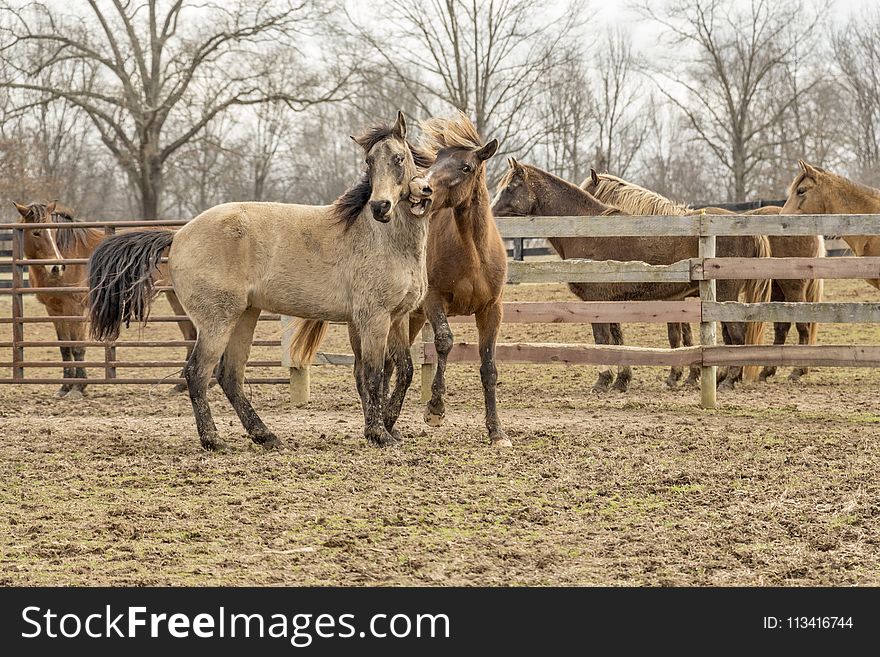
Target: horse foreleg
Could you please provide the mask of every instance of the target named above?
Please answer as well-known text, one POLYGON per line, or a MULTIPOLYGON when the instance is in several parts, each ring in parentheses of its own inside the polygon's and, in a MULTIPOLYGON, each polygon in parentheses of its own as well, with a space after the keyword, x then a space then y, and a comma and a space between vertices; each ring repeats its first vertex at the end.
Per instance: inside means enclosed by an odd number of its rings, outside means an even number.
POLYGON ((386 428, 396 440, 402 440, 402 436, 398 430, 394 428, 400 414, 406 394, 411 384, 414 370, 411 354, 409 348, 409 318, 405 316, 393 324, 389 335, 388 354, 386 360, 385 383, 386 389, 390 378, 391 370, 396 371, 396 377, 394 389, 390 396, 385 398, 384 417, 384 423, 386 428))
POLYGON ((485 413, 485 422, 490 441, 493 446, 507 447, 513 445, 502 428, 498 417, 496 396, 497 382, 497 370, 495 362, 496 342, 503 315, 503 307, 500 300, 475 315, 479 338, 479 348, 481 363, 480 374, 484 393, 485 413))
POLYGON ((363 406, 365 422, 364 434, 368 441, 379 446, 392 446, 400 443, 399 439, 391 435, 384 425, 384 398, 383 394, 385 357, 391 325, 390 315, 375 315, 364 320, 357 325, 356 330, 360 337, 360 356, 356 374, 359 378, 359 387, 363 406))
POLYGON ((453 336, 442 303, 436 302, 429 304, 426 298, 425 309, 428 320, 431 324, 434 332, 434 342, 437 359, 437 365, 432 387, 432 396, 425 409, 424 420, 428 425, 436 427, 442 424, 445 414, 445 407, 443 397, 446 391, 445 382, 445 372, 448 356, 453 346, 453 336))
MULTIPOLYGON (((632 368, 628 365, 618 366, 618 372, 617 377, 612 387, 619 392, 627 392, 632 376, 632 368)), ((611 344, 622 346, 624 345, 624 340, 621 323, 613 323, 609 325, 611 337, 611 344)))
MULTIPOLYGON (((77 365, 74 371, 75 378, 84 380, 82 383, 76 383, 71 385, 71 389, 66 396, 67 399, 76 398, 81 398, 85 391, 86 385, 85 380, 87 376, 85 369, 77 365)), ((86 337, 86 323, 71 324, 69 332, 73 340, 80 341, 85 341, 86 337)), ((86 348, 82 346, 71 347, 72 359, 77 362, 85 362, 86 348)))
MULTIPOLYGON (((688 377, 684 383, 684 386, 693 387, 698 387, 701 373, 701 368, 697 365, 692 365, 689 369, 689 373, 688 377)), ((682 346, 687 347, 693 346, 693 336, 690 324, 686 323, 681 323, 682 335, 682 346)))
POLYGON ((260 314, 260 308, 249 308, 240 318, 234 329, 218 366, 218 380, 220 385, 252 441, 267 449, 280 448, 282 441, 268 429, 247 398, 243 389, 244 374, 253 338, 254 331, 260 314))
MULTIPOLYGON (((610 387, 613 377, 610 367, 603 365, 599 367, 600 372, 598 377, 592 388, 594 392, 606 392, 610 387)), ((609 344, 611 340, 610 324, 598 323, 593 323, 591 326, 594 338, 595 345, 602 345, 609 344)))
MULTIPOLYGON (((724 322, 722 325, 722 333, 725 345, 741 345, 745 344, 746 322, 724 322)), ((727 368, 723 378, 719 380, 717 387, 725 389, 733 389, 736 383, 740 382, 742 378, 743 369, 741 365, 732 365, 727 368)))

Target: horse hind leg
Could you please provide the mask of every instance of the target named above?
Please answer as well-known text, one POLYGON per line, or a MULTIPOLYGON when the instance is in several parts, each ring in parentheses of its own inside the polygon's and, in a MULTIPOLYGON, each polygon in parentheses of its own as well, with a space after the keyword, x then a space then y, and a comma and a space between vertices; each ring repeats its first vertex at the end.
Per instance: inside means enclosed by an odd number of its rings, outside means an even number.
MULTIPOLYGON (((680 347, 682 343, 683 331, 683 324, 679 323, 667 323, 668 340, 670 348, 675 349, 680 347)), ((666 383, 666 387, 670 389, 676 388, 678 383, 683 375, 683 368, 676 366, 670 368, 666 383)))
MULTIPOLYGON (((607 392, 611 385, 613 379, 613 375, 610 367, 603 365, 599 368, 599 374, 597 379, 592 388, 593 392, 607 392)), ((610 325, 605 323, 593 323, 591 326, 594 338, 595 345, 603 345, 611 343, 610 325)))
POLYGON ((192 405, 200 441, 205 450, 220 451, 227 449, 226 443, 219 438, 207 398, 207 392, 212 373, 225 350, 237 319, 215 319, 199 328, 196 343, 183 371, 192 405))
MULTIPOLYGON (((785 322, 776 322, 774 325, 774 345, 784 345, 792 324, 785 322)), ((787 300, 787 296, 778 281, 773 281, 772 285, 771 300, 775 302, 787 300)), ((763 382, 776 374, 778 368, 774 365, 768 365, 763 368, 759 376, 759 381, 763 382)))
MULTIPOLYGON (((618 374, 612 388, 620 392, 626 392, 630 384, 632 376, 632 368, 628 365, 618 366, 618 374)), ((611 338, 612 344, 622 346, 624 345, 624 340, 621 323, 612 323, 610 326, 611 338)))
MULTIPOLYGON (((195 327, 190 320, 182 320, 177 322, 179 328, 184 340, 191 342, 196 340, 197 334, 195 327)), ((165 293, 167 299, 173 310, 175 315, 180 316, 187 315, 177 296, 173 291, 169 290, 165 293)), ((178 393, 185 392, 187 388, 185 383, 179 383, 174 386, 174 391, 178 393)), ((187 345, 186 350, 186 359, 189 360, 193 350, 193 345, 187 345)))
MULTIPOLYGON (((683 385, 687 387, 698 387, 701 373, 701 368, 697 365, 692 365, 689 369, 688 377, 683 385)), ((690 324, 686 323, 681 323, 682 333, 682 343, 684 347, 689 347, 693 346, 693 336, 690 324)))
POLYGON ((226 396, 253 442, 267 449, 276 449, 281 447, 281 440, 268 429, 247 398, 243 386, 245 368, 253 339, 253 335, 260 313, 260 308, 249 308, 241 316, 232 332, 218 367, 218 381, 226 396))

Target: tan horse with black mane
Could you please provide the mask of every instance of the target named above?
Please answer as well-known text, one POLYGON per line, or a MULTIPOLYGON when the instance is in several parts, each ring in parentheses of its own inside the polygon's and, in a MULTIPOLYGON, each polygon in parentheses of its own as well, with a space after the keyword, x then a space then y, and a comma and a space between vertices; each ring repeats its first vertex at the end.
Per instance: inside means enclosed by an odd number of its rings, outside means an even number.
POLYGON ((393 127, 375 127, 357 140, 364 150, 367 169, 361 179, 331 206, 316 206, 255 202, 227 203, 207 210, 178 231, 138 231, 106 239, 89 259, 90 307, 93 334, 99 339, 114 339, 122 322, 148 319, 156 264, 167 249, 173 288, 197 329, 197 343, 184 369, 201 443, 205 449, 223 449, 205 394, 212 372, 219 359, 219 383, 253 442, 270 449, 281 445, 254 410, 243 389, 244 371, 260 310, 309 319, 349 323, 356 362, 355 375, 365 417, 365 437, 380 446, 398 444, 399 438, 388 425, 383 394, 383 371, 387 350, 395 355, 399 378, 413 375, 407 344, 408 314, 420 304, 427 287, 425 264, 428 201, 411 197, 410 184, 417 173, 413 149, 407 144, 405 119, 401 113, 393 127))
MULTIPOLYGON (((583 189, 536 167, 511 160, 509 170, 501 182, 492 210, 498 215, 600 216, 613 217, 622 213, 618 208, 605 204, 583 189)), ((547 238, 562 259, 581 258, 601 260, 643 261, 653 265, 669 264, 697 256, 697 237, 580 237, 576 238, 547 238)), ((696 293, 696 282, 681 283, 570 283, 569 288, 582 300, 679 300, 696 293)), ((751 302, 769 299, 769 283, 765 281, 718 281, 718 299, 724 301, 737 300, 740 292, 751 302)), ((766 257, 769 253, 766 237, 746 237, 733 240, 719 240, 719 256, 766 257)), ((724 323, 724 339, 726 344, 751 344, 759 342, 761 325, 748 332, 745 322, 724 323)), ((623 336, 619 324, 592 324, 596 344, 623 344, 623 336)), ((730 387, 741 378, 741 367, 732 367, 720 385, 730 387)), ((608 388, 611 377, 610 372, 602 370, 594 388, 604 390, 608 388)), ((618 373, 618 389, 625 390, 629 382, 628 369, 618 373)))
MULTIPOLYGON (((583 188, 608 203, 619 206, 624 212, 635 215, 686 215, 704 211, 710 214, 735 214, 729 210, 715 207, 696 209, 682 203, 677 203, 657 193, 609 174, 599 174, 591 169, 591 176, 581 184, 583 188)), ((768 236, 768 241, 771 253, 776 257, 821 257, 825 255, 824 239, 820 236, 768 236)), ((772 282, 770 300, 794 302, 821 302, 823 291, 822 279, 803 280, 776 280, 772 282)), ((670 325, 669 330, 670 347, 691 346, 692 336, 689 324, 670 325)), ((814 323, 798 323, 797 328, 800 344, 815 344, 818 325, 814 323)), ((791 323, 777 322, 774 326, 774 344, 784 344, 791 327, 791 323)), ((778 214, 782 208, 767 206, 746 212, 745 214, 778 214)), ((760 380, 764 380, 776 373, 776 367, 767 366, 760 372, 760 380)), ((808 368, 795 368, 789 378, 795 380, 808 372, 808 368)), ((691 368, 688 382, 695 381, 699 374, 699 368, 691 368)), ((672 369, 669 382, 680 375, 680 370, 672 369)), ((739 238, 720 237, 719 244, 726 241, 739 238)))
MULTIPOLYGON (((510 446, 510 442, 499 421, 496 400, 497 371, 495 363, 496 341, 503 315, 502 296, 507 276, 506 251, 490 210, 484 163, 497 151, 498 141, 493 139, 484 145, 472 122, 461 112, 456 119, 434 118, 422 124, 423 140, 420 145, 427 159, 425 178, 433 202, 427 245, 428 290, 423 305, 410 316, 408 344, 417 339, 427 319, 432 325, 437 356, 437 368, 432 385, 432 396, 425 409, 424 418, 430 426, 439 426, 445 417, 445 372, 448 355, 454 344, 447 317, 457 315, 475 315, 479 336, 480 370, 485 402, 485 421, 491 445, 510 446)), ((309 364, 318 348, 326 327, 317 322, 301 322, 295 330, 291 343, 291 356, 294 364, 309 364)), ((406 391, 396 387, 393 397, 399 403, 406 391)), ((389 361, 386 371, 386 386, 393 366, 389 361)), ((413 188, 413 195, 421 191, 413 188)))
MULTIPOLYGON (((34 228, 24 231, 24 256, 29 259, 86 259, 105 238, 106 234, 98 229, 79 226, 71 211, 52 202, 47 204, 15 205, 24 223, 34 224, 34 228), (66 225, 64 229, 45 229, 40 225, 49 223, 66 225)), ((86 266, 79 264, 29 265, 29 282, 32 287, 80 287, 87 285, 86 266)), ((86 313, 87 294, 42 293, 36 295, 37 300, 43 304, 50 316, 71 316, 84 317, 86 313)), ((85 341, 87 336, 86 323, 82 321, 54 320, 58 341, 85 341)), ((64 383, 55 396, 71 400, 81 398, 86 387, 84 380, 82 383, 64 383)), ((84 361, 86 348, 79 346, 60 346, 63 361, 72 363, 84 361)), ((86 371, 80 367, 64 368, 64 379, 86 379, 86 371)), ((195 340, 195 329, 189 321, 180 321, 178 324, 185 340, 195 340)), ((183 315, 184 311, 173 291, 166 291, 166 296, 176 315, 183 315)), ((186 389, 183 384, 175 387, 179 391, 186 389)), ((163 278, 168 278, 163 264, 163 278)), ((187 347, 188 356, 193 347, 187 347)))

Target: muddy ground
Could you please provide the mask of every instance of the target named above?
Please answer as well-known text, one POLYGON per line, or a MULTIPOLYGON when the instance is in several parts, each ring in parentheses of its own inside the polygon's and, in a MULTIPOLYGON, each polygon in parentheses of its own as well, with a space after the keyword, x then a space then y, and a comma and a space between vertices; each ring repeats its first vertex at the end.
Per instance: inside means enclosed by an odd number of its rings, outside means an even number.
MULTIPOLYGON (((416 379, 400 422, 407 441, 402 449, 385 452, 365 445, 354 387, 347 367, 317 367, 312 374, 313 402, 306 408, 291 408, 286 386, 256 385, 249 390, 256 409, 287 444, 282 452, 266 453, 251 446, 219 389, 210 391, 218 426, 234 450, 219 456, 200 451, 188 399, 164 386, 93 386, 82 401, 54 400, 52 386, 0 386, 0 584, 121 584, 594 585, 880 585, 878 371, 823 368, 794 385, 783 374, 771 382, 722 393, 718 411, 699 410, 697 390, 665 390, 663 369, 637 368, 630 393, 592 393, 597 368, 554 365, 500 367, 499 409, 515 448, 496 452, 485 445, 478 365, 452 364, 447 424, 435 430, 422 424, 416 379)), ((572 325, 506 325, 503 341, 567 342, 590 341, 589 327, 572 325)), ((880 326, 822 326, 819 342, 880 344, 880 326)), ((829 300, 878 300, 877 292, 860 282, 828 282, 829 300)), ((562 285, 508 287, 508 300, 570 299, 562 285)), ((626 326, 629 344, 663 345, 665 326, 626 326)), ((182 350, 119 350, 122 357, 180 359, 182 350)), ((51 326, 27 325, 26 337, 51 339, 51 326)), ((150 326, 143 335, 175 337, 174 326, 150 326)), ((346 351, 341 331, 334 329, 327 350, 346 351)), ((33 348, 28 358, 59 359, 56 350, 33 348)), ((473 339, 473 327, 457 325, 456 339, 473 339)), ((262 338, 278 332, 275 323, 260 325, 262 338)), ((278 358, 274 349, 261 349, 254 358, 278 358)), ((28 314, 39 312, 38 304, 28 300, 28 314)), ((278 371, 260 370, 250 375, 277 375, 278 371)))

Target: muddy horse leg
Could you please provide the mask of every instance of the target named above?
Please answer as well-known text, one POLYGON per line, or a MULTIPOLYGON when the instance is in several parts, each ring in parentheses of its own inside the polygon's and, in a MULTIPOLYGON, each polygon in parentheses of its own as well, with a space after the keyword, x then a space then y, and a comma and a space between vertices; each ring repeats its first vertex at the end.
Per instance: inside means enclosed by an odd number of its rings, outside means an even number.
MULTIPOLYGON (((776 322, 774 325, 774 345, 784 345, 792 324, 785 322, 776 322)), ((771 301, 777 302, 787 300, 784 289, 780 285, 780 281, 773 281, 771 291, 771 301)), ((775 375, 778 368, 774 365, 770 365, 763 367, 758 378, 762 382, 775 375)))
POLYGON ((360 338, 360 352, 356 362, 356 371, 358 389, 361 395, 365 421, 364 434, 368 441, 379 446, 393 446, 399 444, 400 440, 396 438, 386 429, 384 421, 384 398, 383 394, 384 380, 385 356, 391 324, 390 316, 386 315, 365 316, 354 326, 360 338))
POLYGON ((410 349, 409 334, 410 330, 408 317, 404 316, 393 323, 390 331, 387 352, 385 374, 385 387, 388 387, 392 369, 397 373, 393 392, 385 398, 384 413, 384 423, 386 428, 396 440, 401 441, 403 436, 395 427, 403 405, 406 394, 411 384, 414 370, 410 349))
MULTIPOLYGON (((177 322, 179 328, 185 341, 196 341, 196 329, 190 320, 182 320, 177 322)), ((165 293, 167 299, 173 310, 175 315, 180 316, 186 315, 185 309, 181 305, 177 296, 173 291, 169 290, 165 293)), ((175 385, 174 389, 177 393, 186 391, 186 383, 180 383, 175 385)), ((186 350, 186 359, 189 360, 193 350, 193 345, 187 345, 186 350)))
MULTIPOLYGON (((82 398, 84 394, 87 383, 85 381, 87 377, 85 369, 77 365, 74 371, 75 378, 82 380, 82 383, 71 384, 71 388, 65 399, 73 399, 82 398)), ((85 341, 87 336, 87 324, 83 322, 71 325, 69 333, 74 341, 85 341)), ((80 363, 85 361, 86 352, 86 348, 82 346, 71 347, 71 351, 72 360, 80 363)))
MULTIPOLYGON (((668 323, 667 328, 668 340, 670 348, 675 349, 681 347, 683 336, 683 324, 679 323, 668 323)), ((676 366, 671 366, 666 382, 667 389, 675 389, 683 374, 683 368, 676 366)))
MULTIPOLYGON (((600 371, 599 375, 592 389, 595 392, 604 392, 608 391, 613 379, 613 375, 610 367, 603 365, 599 367, 600 371)), ((593 323, 591 326, 594 338, 595 345, 604 345, 611 343, 611 333, 609 324, 599 323, 593 323)))
POLYGON ((496 303, 476 314, 476 321, 479 337, 479 348, 481 363, 480 373, 484 393, 485 413, 485 423, 492 446, 508 447, 512 444, 501 426, 498 416, 496 396, 497 380, 497 370, 495 362, 496 342, 503 315, 503 308, 499 299, 496 303))
POLYGON ((238 416, 243 426, 254 443, 261 445, 267 449, 280 448, 281 440, 268 429, 247 398, 243 387, 244 375, 256 325, 260 314, 260 308, 249 308, 243 314, 234 328, 220 362, 218 369, 218 380, 220 385, 238 416))
POLYGON ((207 450, 224 450, 228 446, 219 437, 207 399, 207 392, 212 373, 225 349, 238 317, 232 320, 217 319, 198 330, 196 343, 183 371, 195 418, 200 441, 203 448, 207 450))
MULTIPOLYGON (((618 371, 617 376, 612 388, 620 392, 627 392, 632 376, 632 368, 628 365, 618 366, 618 371)), ((612 345, 624 346, 624 341, 622 327, 619 323, 610 323, 611 341, 612 345)))
POLYGON ((445 414, 445 407, 443 397, 445 393, 445 372, 448 356, 453 346, 453 335, 449 326, 445 310, 442 303, 438 301, 430 302, 426 299, 424 308, 428 319, 432 326, 434 333, 434 342, 437 359, 437 365, 432 387, 432 396, 425 409, 424 420, 428 425, 436 427, 442 424, 445 414))
MULTIPOLYGON (((71 335, 70 331, 71 323, 62 321, 53 321, 56 332, 57 339, 60 341, 67 341, 75 339, 71 335)), ((70 362, 74 360, 71 346, 60 346, 61 359, 66 363, 70 362)), ((60 387, 55 394, 55 398, 65 398, 73 384, 65 382, 60 387)), ((63 379, 73 379, 76 375, 74 367, 65 366, 63 369, 63 379)))
MULTIPOLYGON (((701 368, 697 365, 692 365, 689 369, 689 375, 683 385, 687 387, 698 387, 701 373, 701 368)), ((690 324, 686 323, 681 323, 682 333, 682 346, 687 347, 693 346, 693 336, 690 324)))

